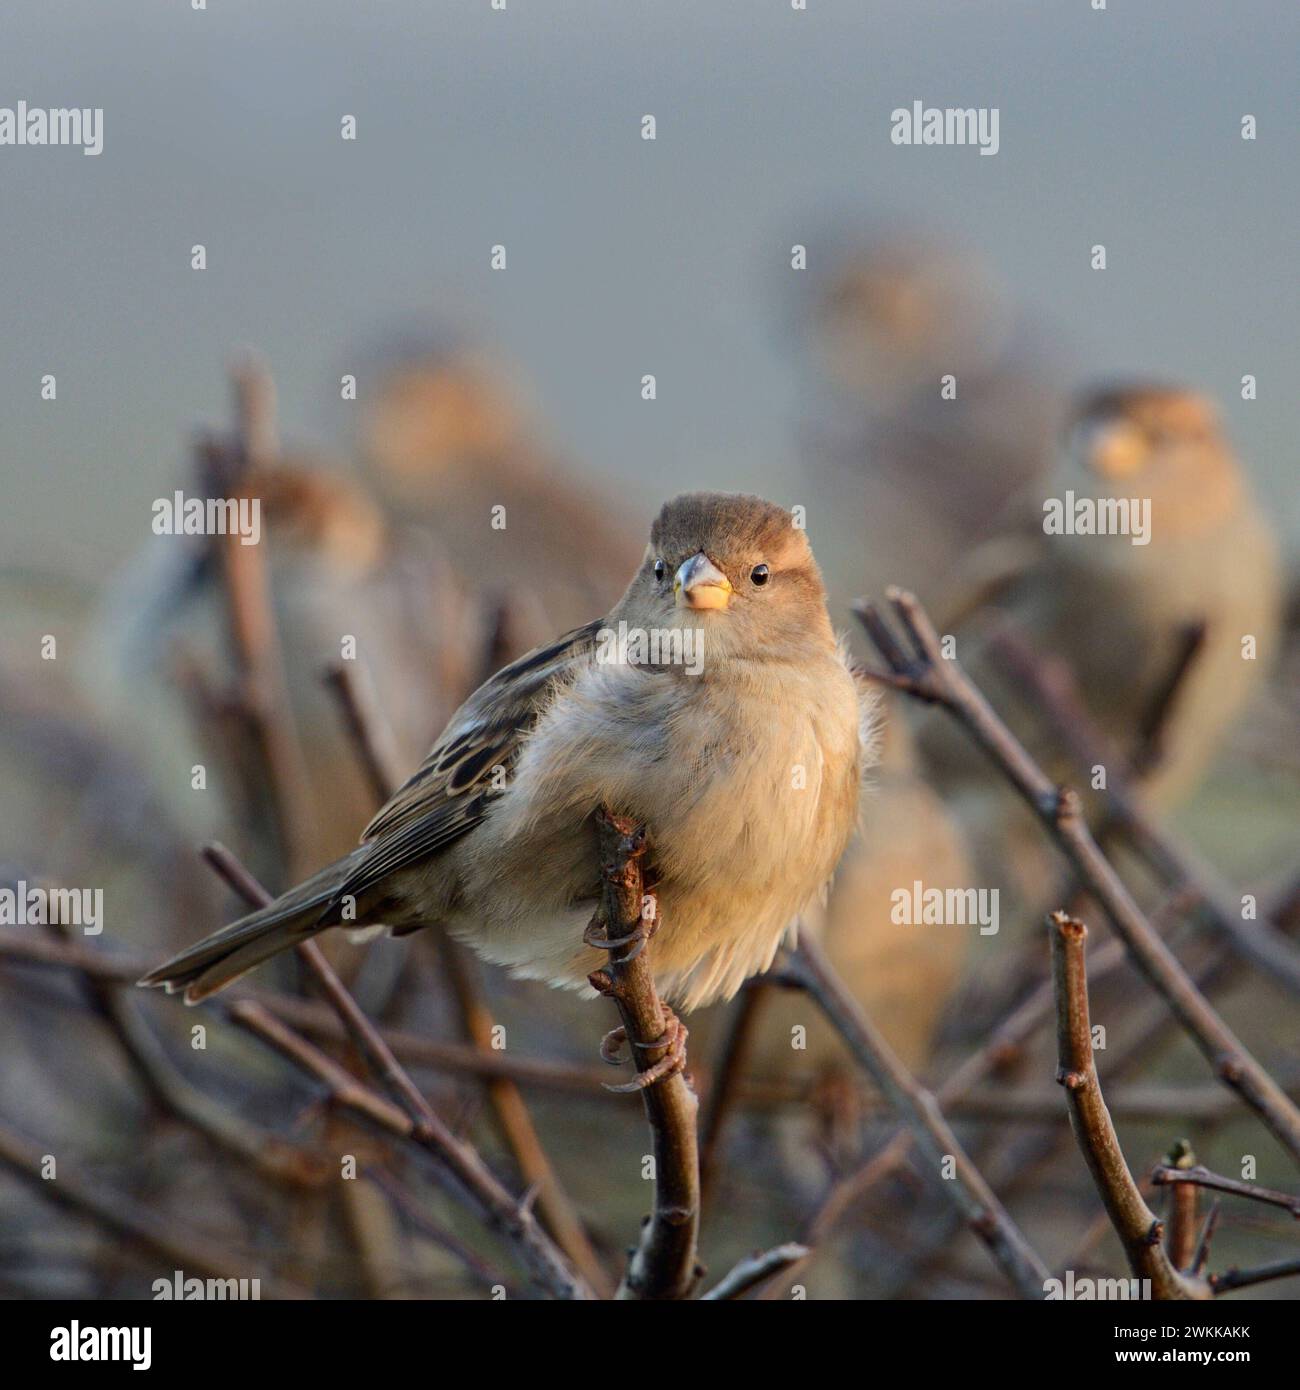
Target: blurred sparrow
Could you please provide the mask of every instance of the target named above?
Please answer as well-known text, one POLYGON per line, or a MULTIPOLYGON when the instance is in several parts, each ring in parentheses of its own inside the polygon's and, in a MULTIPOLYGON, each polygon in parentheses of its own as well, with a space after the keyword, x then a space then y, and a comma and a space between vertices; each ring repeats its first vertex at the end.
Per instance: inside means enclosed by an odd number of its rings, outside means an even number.
POLYGON ((767 968, 789 925, 825 886, 854 828, 862 770, 869 756, 871 697, 860 692, 831 629, 822 583, 807 540, 788 511, 754 497, 704 493, 681 496, 661 509, 639 570, 612 613, 509 665, 480 688, 453 718, 423 765, 370 824, 358 849, 280 898, 163 964, 143 979, 200 1000, 276 953, 331 926, 383 925, 400 935, 436 922, 515 974, 581 990, 605 956, 582 940, 600 893, 594 814, 602 805, 647 822, 657 905, 651 963, 666 998, 687 1008, 733 994, 747 976, 767 968))
POLYGON ((1065 405, 1058 355, 1029 316, 1023 314, 979 256, 911 230, 856 242, 834 256, 809 319, 807 342, 819 385, 830 385, 815 404, 818 503, 842 524, 820 532, 819 553, 833 594, 840 579, 854 593, 875 592, 886 583, 902 583, 930 601, 960 555, 993 535, 1038 524, 1039 516, 1021 506, 1026 488, 1041 488, 1065 405), (864 517, 870 517, 873 545, 864 551, 859 541, 864 517))
POLYGON ((486 598, 504 604, 511 656, 609 609, 641 552, 641 539, 614 499, 603 497, 590 481, 573 474, 538 437, 538 431, 506 382, 475 357, 460 350, 427 353, 389 369, 364 417, 361 455, 397 519, 426 526, 459 571, 488 577, 486 598), (579 554, 572 543, 575 534, 585 537, 579 554))
MULTIPOLYGON (((1021 541, 972 556, 970 570, 980 578, 962 605, 969 614, 994 595, 1037 651, 1067 662, 1090 714, 1119 751, 1131 754, 1145 718, 1168 681, 1190 627, 1204 625, 1204 639, 1168 714, 1160 760, 1143 783, 1153 803, 1171 805, 1193 789, 1275 656, 1279 618, 1279 567, 1273 534, 1253 499, 1242 467, 1223 434, 1217 414, 1205 397, 1177 387, 1135 385, 1094 392, 1081 402, 1053 495, 1069 514, 1114 499, 1128 499, 1132 513, 1127 534, 1043 534, 1028 550, 1021 541)), ((1005 677, 973 667, 1000 709, 1014 704, 1016 693, 1005 677)), ((958 613, 951 608, 940 620, 952 632, 958 613)), ((970 660, 959 638, 958 659, 970 660)))

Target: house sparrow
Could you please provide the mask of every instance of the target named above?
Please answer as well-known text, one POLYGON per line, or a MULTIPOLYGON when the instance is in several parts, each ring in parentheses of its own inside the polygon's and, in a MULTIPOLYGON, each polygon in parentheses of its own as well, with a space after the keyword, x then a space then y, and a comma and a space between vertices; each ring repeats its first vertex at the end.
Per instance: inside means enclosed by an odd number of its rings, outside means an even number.
MULTIPOLYGON (((1142 782, 1146 796, 1157 806, 1171 806, 1192 791, 1274 658, 1280 619, 1280 579, 1275 540, 1211 404, 1198 393, 1176 387, 1137 384, 1090 392, 1078 406, 1065 455, 1048 498, 1088 506, 1111 499, 1133 499, 1146 511, 1148 534, 1045 534, 1002 573, 990 563, 986 589, 1039 653, 1067 661, 1091 717, 1120 751, 1131 755, 1144 719, 1167 682, 1189 628, 1204 625, 1200 650, 1178 690, 1164 731, 1162 759, 1142 782), (1242 649, 1246 637, 1254 638, 1253 655, 1242 649)), ((984 669, 975 635, 958 639, 958 658, 969 665, 999 709, 1015 710, 1017 690, 1002 671, 984 669)), ((953 631, 953 612, 939 612, 942 625, 953 631)))
POLYGON ((991 536, 1037 526, 1041 516, 1023 495, 1042 488, 1065 407, 1064 370, 1038 324, 1015 303, 980 256, 910 228, 853 242, 825 257, 828 267, 806 316, 806 360, 813 369, 810 451, 819 502, 839 523, 819 531, 819 554, 833 593, 839 578, 855 593, 874 592, 887 583, 903 583, 929 601, 946 580, 956 558, 991 536), (871 517, 873 544, 866 552, 859 542, 864 517, 871 517))
POLYGON ((702 493, 681 496, 663 506, 639 569, 613 612, 506 666, 482 686, 453 717, 428 758, 367 827, 360 847, 280 898, 161 965, 140 983, 184 990, 189 1003, 204 998, 271 956, 331 926, 384 925, 401 935, 436 922, 512 973, 582 990, 604 956, 583 939, 600 891, 595 813, 603 804, 647 823, 658 908, 652 958, 657 986, 669 1001, 687 1009, 734 994, 746 977, 768 967, 787 929, 829 880, 855 824, 861 775, 870 755, 873 698, 858 686, 831 629, 822 582, 805 534, 788 511, 752 496, 702 493))

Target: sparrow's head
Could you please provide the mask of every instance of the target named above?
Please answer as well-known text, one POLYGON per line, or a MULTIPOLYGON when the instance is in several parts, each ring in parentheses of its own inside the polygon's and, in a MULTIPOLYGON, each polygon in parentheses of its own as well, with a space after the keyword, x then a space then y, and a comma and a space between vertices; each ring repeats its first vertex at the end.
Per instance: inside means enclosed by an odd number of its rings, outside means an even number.
POLYGON ((1104 388, 1085 395, 1075 411, 1069 436, 1070 472, 1083 489, 1098 496, 1150 497, 1158 528, 1182 532, 1216 523, 1234 509, 1240 497, 1240 469, 1223 433, 1218 413, 1210 401, 1196 392, 1174 386, 1135 384, 1104 388))
POLYGON ((652 625, 703 628, 715 652, 796 654, 810 643, 832 640, 824 588, 805 533, 793 512, 755 496, 718 493, 684 494, 666 503, 653 524, 644 561, 619 607, 619 617, 652 625))

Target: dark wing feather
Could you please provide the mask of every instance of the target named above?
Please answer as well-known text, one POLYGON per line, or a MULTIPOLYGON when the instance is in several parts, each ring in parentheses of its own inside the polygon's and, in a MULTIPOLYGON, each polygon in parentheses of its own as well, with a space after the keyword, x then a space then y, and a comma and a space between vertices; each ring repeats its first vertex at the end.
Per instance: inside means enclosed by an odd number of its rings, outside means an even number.
POLYGON ((420 768, 389 800, 362 833, 362 843, 370 848, 339 889, 335 900, 346 895, 357 897, 395 870, 425 859, 467 833, 483 820, 488 806, 509 781, 519 750, 521 736, 533 727, 555 682, 569 679, 593 651, 602 619, 569 632, 552 644, 532 650, 490 678, 458 710, 420 768), (493 768, 505 768, 501 786, 494 785, 493 768))

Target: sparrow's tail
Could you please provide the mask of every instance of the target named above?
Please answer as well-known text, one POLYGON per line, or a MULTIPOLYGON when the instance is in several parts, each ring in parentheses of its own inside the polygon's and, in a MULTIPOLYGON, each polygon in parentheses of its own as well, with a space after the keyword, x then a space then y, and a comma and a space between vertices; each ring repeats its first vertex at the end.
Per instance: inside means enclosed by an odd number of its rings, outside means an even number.
POLYGON ((358 850, 329 866, 264 907, 224 927, 164 962, 137 981, 142 986, 165 987, 169 994, 183 989, 186 1003, 194 1004, 218 991, 264 961, 339 922, 339 913, 329 911, 335 906, 338 891, 365 850, 358 850))

